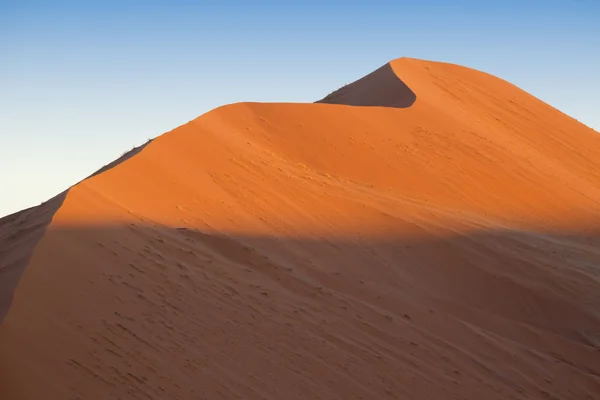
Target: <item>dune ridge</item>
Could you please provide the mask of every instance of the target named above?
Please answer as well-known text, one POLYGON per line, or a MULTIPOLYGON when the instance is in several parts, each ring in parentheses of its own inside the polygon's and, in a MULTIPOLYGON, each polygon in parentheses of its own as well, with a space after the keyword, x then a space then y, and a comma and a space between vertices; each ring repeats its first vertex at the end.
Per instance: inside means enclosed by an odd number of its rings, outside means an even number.
POLYGON ((482 72, 455 65, 402 58, 313 104, 241 103, 220 107, 154 140, 42 206, 0 220, 0 299, 16 288, 12 305, 0 328, 0 393, 15 399, 113 398, 130 399, 218 399, 513 398, 596 399, 600 390, 600 212, 600 137, 593 131, 509 83, 482 72))
POLYGON ((411 106, 416 100, 416 95, 401 79, 394 71, 390 62, 375 71, 358 80, 331 93, 315 103, 336 104, 359 106, 391 107, 398 108, 406 108, 411 106))

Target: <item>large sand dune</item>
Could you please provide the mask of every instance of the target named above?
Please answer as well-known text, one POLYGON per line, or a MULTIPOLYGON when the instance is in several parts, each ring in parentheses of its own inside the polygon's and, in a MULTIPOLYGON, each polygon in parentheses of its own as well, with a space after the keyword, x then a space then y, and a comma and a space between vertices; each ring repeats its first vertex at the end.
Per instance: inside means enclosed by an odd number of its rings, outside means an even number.
POLYGON ((221 107, 161 136, 45 204, 0 220, 0 318, 8 311, 0 328, 0 399, 600 399, 600 135, 508 83, 485 73, 447 64, 402 58, 314 104, 235 104, 221 107))

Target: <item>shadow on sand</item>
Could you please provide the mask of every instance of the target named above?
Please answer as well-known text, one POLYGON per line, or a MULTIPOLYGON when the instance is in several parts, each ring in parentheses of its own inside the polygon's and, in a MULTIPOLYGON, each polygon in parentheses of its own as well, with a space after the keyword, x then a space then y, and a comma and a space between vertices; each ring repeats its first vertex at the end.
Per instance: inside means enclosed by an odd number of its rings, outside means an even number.
POLYGON ((416 100, 416 94, 398 77, 389 63, 357 81, 347 85, 335 91, 315 103, 337 104, 355 106, 370 106, 400 108, 406 108, 411 106, 416 100))
MULTIPOLYGON (((495 387, 499 397, 553 394, 559 398, 591 398, 600 391, 600 316, 600 236, 507 231, 483 232, 445 237, 332 238, 326 237, 290 238, 204 232, 186 227, 162 227, 133 223, 119 226, 50 229, 37 247, 36 254, 19 285, 13 308, 0 331, 0 369, 11 369, 10 350, 24 343, 34 356, 39 345, 50 362, 38 367, 73 387, 72 396, 105 393, 126 398, 131 392, 157 398, 164 390, 173 398, 198 398, 200 393, 233 396, 237 390, 264 390, 266 398, 301 398, 318 389, 320 398, 401 398, 409 393, 421 398, 464 397, 495 387), (236 382, 254 382, 253 388, 236 388, 236 382)), ((1 378, 0 386, 15 393, 17 385, 1 378)))
MULTIPOLYGON (((0 218, 0 325, 2 322, 10 306, 13 292, 31 256, 39 241, 43 236, 55 213, 59 210, 68 194, 69 188, 67 190, 40 205, 0 218)), ((151 139, 144 144, 134 148, 116 160, 108 164, 83 180, 85 180, 112 169, 142 151, 151 141, 151 139)))

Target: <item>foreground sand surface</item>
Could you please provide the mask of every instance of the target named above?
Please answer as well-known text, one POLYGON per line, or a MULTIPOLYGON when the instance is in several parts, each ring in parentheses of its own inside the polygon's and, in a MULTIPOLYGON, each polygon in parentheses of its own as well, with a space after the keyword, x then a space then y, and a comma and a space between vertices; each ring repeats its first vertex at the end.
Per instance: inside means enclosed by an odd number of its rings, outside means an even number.
POLYGON ((492 399, 600 399, 600 135, 507 82, 484 73, 448 64, 401 58, 316 104, 235 104, 218 108, 168 133, 46 203, 0 220, 0 318, 6 315, 0 327, 0 399, 492 399))

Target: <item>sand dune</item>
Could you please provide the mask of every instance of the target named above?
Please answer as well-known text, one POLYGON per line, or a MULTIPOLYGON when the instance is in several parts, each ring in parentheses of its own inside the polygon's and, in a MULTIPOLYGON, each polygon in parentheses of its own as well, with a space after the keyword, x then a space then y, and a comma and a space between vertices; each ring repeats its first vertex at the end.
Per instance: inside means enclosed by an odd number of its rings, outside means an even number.
POLYGON ((0 220, 0 318, 8 312, 0 327, 0 392, 2 399, 543 399, 600 399, 600 135, 500 78, 459 66, 404 58, 397 60, 314 104, 235 104, 218 108, 148 143, 43 205, 0 220))

